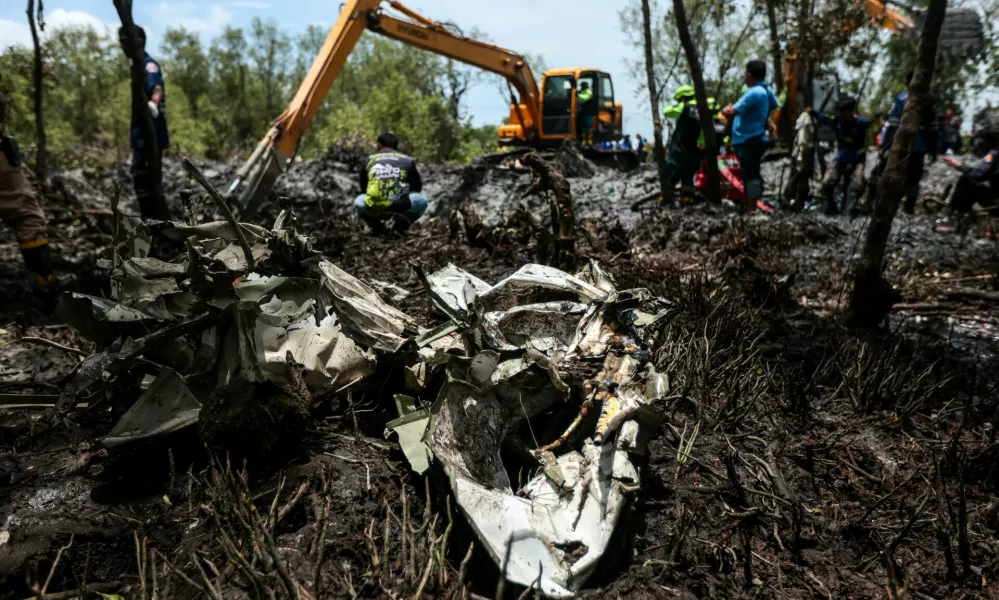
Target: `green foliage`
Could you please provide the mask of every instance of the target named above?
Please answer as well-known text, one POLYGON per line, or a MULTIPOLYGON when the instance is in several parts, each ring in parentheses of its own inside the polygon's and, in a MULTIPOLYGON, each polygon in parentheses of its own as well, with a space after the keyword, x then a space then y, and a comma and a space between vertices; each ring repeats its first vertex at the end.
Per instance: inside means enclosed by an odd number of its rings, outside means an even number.
MULTIPOLYGON (((148 49, 164 69, 171 144, 168 154, 222 159, 249 153, 293 96, 326 39, 327 31, 310 25, 302 35, 293 39, 272 23, 254 19, 248 29, 228 27, 206 45, 193 31, 167 28, 160 49, 148 49)), ((329 146, 344 139, 369 145, 380 132, 391 129, 401 138, 404 150, 425 161, 464 161, 497 148, 495 127, 472 128, 463 102, 466 92, 485 78, 479 71, 455 61, 366 34, 352 53, 302 141, 298 154, 306 158, 322 154, 329 146)), ((127 158, 130 105, 127 64, 115 40, 86 27, 52 31, 44 42, 46 127, 49 149, 56 166, 65 168, 121 162, 127 158)), ((6 131, 16 136, 29 156, 34 146, 31 73, 32 53, 27 47, 0 48, 0 71, 9 106, 6 131)))
MULTIPOLYGON (((750 59, 761 58, 769 64, 767 22, 765 14, 757 4, 748 7, 732 2, 718 2, 707 0, 685 0, 684 5, 689 21, 690 31, 700 59, 706 88, 709 95, 716 97, 722 105, 738 99, 743 81, 744 65, 750 59)), ((681 85, 690 83, 689 68, 679 41, 672 12, 672 3, 668 0, 651 0, 653 51, 657 92, 661 105, 669 104, 675 89, 681 85)), ((642 28, 641 1, 631 0, 618 14, 621 29, 627 43, 636 49, 626 64, 627 72, 644 90, 647 86, 642 28)))

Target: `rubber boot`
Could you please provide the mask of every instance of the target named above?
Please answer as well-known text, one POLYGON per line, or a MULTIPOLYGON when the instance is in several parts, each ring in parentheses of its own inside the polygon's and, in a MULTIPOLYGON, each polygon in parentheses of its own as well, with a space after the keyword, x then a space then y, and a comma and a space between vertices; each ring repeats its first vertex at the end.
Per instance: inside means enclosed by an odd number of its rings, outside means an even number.
POLYGON ((34 245, 35 243, 24 244, 21 249, 25 264, 32 277, 36 290, 42 301, 42 308, 46 314, 51 314, 54 310, 58 300, 59 286, 52 265, 50 244, 46 240, 34 245))

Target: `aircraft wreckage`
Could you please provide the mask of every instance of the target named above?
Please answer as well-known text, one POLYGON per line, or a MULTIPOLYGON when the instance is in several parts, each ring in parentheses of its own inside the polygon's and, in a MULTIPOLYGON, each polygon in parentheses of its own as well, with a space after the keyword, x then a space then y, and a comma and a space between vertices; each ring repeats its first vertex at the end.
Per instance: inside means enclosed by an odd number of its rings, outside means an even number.
POLYGON ((670 315, 670 305, 643 289, 618 290, 612 278, 592 262, 576 274, 539 264, 528 264, 493 286, 451 264, 429 275, 416 268, 424 291, 443 320, 429 328, 384 301, 375 286, 349 274, 319 254, 292 227, 292 215, 285 210, 270 229, 229 220, 202 224, 146 223, 118 215, 114 257, 104 265, 113 274, 110 299, 72 293, 59 308, 64 319, 104 348, 81 362, 54 409, 55 418, 65 417, 77 401, 133 389, 134 404, 101 441, 111 451, 189 427, 210 428, 222 402, 259 403, 273 401, 261 388, 301 389, 304 397, 363 389, 371 380, 379 363, 392 362, 406 368, 405 387, 380 399, 396 405, 400 416, 386 425, 386 435, 398 441, 414 472, 439 474, 481 542, 509 581, 538 588, 549 597, 570 597, 588 580, 606 550, 629 496, 641 485, 635 461, 663 417, 659 404, 669 393, 669 379, 652 367, 656 324, 670 315), (150 238, 158 234, 184 249, 169 262, 148 257, 150 238))

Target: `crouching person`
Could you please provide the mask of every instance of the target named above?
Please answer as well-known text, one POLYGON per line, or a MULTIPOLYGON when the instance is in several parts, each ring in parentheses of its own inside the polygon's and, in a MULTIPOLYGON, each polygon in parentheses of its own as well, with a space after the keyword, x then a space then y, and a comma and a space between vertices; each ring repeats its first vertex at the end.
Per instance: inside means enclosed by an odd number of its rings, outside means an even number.
POLYGON ((999 201, 999 135, 991 131, 976 135, 972 145, 973 153, 981 159, 974 167, 965 164, 953 157, 944 157, 944 162, 950 166, 963 171, 954 190, 951 201, 951 211, 961 214, 970 213, 975 204, 987 209, 993 209, 999 201))
POLYGON ((387 132, 378 137, 376 152, 368 157, 360 174, 360 187, 364 192, 355 199, 354 205, 357 215, 376 233, 383 233, 390 229, 396 232, 403 232, 425 212, 428 206, 428 200, 422 193, 422 180, 414 159, 398 151, 399 140, 394 134, 387 132))

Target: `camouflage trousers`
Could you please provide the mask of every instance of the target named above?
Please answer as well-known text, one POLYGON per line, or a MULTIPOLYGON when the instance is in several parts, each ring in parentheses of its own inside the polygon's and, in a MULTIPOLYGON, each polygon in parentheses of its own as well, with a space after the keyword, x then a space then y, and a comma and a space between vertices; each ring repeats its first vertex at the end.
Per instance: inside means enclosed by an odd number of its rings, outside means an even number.
POLYGON ((13 230, 22 251, 47 244, 46 223, 44 214, 41 209, 35 192, 20 166, 12 166, 4 153, 0 152, 0 218, 13 230))

